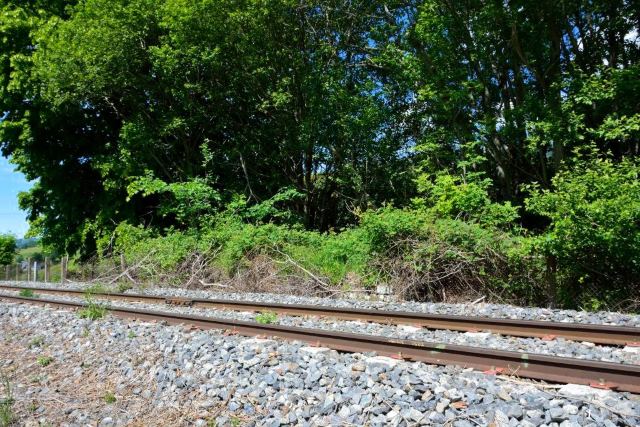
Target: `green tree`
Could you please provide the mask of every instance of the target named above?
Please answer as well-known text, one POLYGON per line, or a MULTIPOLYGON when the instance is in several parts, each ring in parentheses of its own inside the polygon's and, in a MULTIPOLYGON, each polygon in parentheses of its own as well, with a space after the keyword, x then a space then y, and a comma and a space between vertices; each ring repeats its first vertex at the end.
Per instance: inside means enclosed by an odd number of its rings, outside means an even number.
POLYGON ((8 265, 14 262, 14 258, 16 253, 16 240, 14 236, 10 235, 0 235, 0 265, 8 265))

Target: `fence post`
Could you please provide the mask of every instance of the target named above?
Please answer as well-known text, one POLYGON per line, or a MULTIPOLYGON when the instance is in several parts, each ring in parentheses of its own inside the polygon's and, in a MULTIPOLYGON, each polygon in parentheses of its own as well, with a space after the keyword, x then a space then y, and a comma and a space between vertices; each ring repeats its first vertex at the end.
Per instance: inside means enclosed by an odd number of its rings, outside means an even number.
POLYGON ((28 282, 30 282, 30 278, 31 274, 30 269, 31 271, 31 258, 27 258, 27 263, 26 280, 28 282))
POLYGON ((61 283, 64 284, 66 280, 67 270, 68 259, 68 255, 64 255, 61 259, 61 283))
POLYGON ((47 257, 45 257, 44 262, 44 282, 47 283, 48 283, 49 279, 49 268, 48 270, 49 258, 47 257))
POLYGON ((33 276, 34 280, 33 281, 37 283, 38 279, 38 270, 39 264, 37 260, 34 263, 34 271, 33 276))
POLYGON ((18 264, 20 263, 16 264, 16 281, 19 281, 19 274, 20 268, 20 264, 18 264))

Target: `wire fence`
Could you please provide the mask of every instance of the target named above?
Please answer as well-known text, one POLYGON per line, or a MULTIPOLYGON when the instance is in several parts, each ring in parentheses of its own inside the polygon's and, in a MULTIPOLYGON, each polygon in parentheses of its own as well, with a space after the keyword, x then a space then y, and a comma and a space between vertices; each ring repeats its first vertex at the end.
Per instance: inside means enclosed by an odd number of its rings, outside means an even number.
POLYGON ((68 262, 69 262, 68 256, 63 256, 60 260, 54 261, 47 257, 42 260, 33 260, 29 258, 21 262, 3 266, 4 270, 1 277, 7 281, 23 281, 37 283, 65 283, 67 279, 68 262))

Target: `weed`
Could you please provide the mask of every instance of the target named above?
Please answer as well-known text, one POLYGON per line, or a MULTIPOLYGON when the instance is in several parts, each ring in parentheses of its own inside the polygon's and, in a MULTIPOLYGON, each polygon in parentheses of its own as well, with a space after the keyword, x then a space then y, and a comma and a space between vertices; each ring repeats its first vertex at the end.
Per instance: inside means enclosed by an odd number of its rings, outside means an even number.
POLYGON ((116 402, 117 400, 114 394, 115 393, 108 391, 104 396, 104 401, 108 404, 112 404, 116 402))
POLYGON ((89 329, 85 327, 82 332, 81 336, 86 338, 87 337, 88 337, 90 333, 89 329))
POLYGON ((105 316, 107 312, 106 308, 92 301, 89 301, 86 307, 78 311, 78 316, 83 319, 96 320, 101 318, 105 316))
POLYGON ((136 337, 136 335, 134 331, 130 330, 128 333, 128 338, 132 339, 136 337))
POLYGON ((49 356, 38 356, 37 358, 37 362, 40 366, 45 367, 49 365, 50 365, 53 360, 53 358, 49 356))
POLYGON ((241 420, 237 417, 233 417, 230 419, 231 425, 233 427, 239 427, 241 424, 241 420))
POLYGON ((85 296, 89 297, 92 295, 100 294, 104 294, 108 292, 107 288, 103 285, 99 284, 95 284, 85 289, 85 296))
POLYGON ((32 289, 24 288, 19 291, 19 296, 21 297, 30 298, 34 298, 38 296, 36 295, 32 289))
POLYGON ((124 293, 129 290, 133 288, 132 287, 130 284, 126 283, 120 283, 117 285, 117 289, 118 293, 124 293))
POLYGON ((31 383, 39 383, 45 380, 45 377, 40 375, 35 375, 30 378, 31 383))
POLYGON ((38 347, 42 347, 44 343, 44 338, 40 336, 34 338, 30 341, 29 346, 30 349, 38 347))
POLYGON ((256 315, 255 319, 257 323, 264 324, 271 324, 276 322, 278 318, 276 313, 267 311, 266 311, 256 315))
POLYGON ((12 406, 14 401, 10 384, 8 378, 3 376, 2 380, 4 387, 4 397, 0 397, 0 427, 6 427, 10 426, 13 422, 15 418, 12 406))
POLYGON ((30 412, 34 412, 38 409, 39 405, 34 401, 29 404, 28 409, 30 412))

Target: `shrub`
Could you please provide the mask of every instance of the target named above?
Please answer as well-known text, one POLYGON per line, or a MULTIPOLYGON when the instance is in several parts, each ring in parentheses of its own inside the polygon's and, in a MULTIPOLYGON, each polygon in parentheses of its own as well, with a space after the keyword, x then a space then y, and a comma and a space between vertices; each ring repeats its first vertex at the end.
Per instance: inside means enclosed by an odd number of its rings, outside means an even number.
POLYGON ((533 249, 545 256, 552 272, 557 270, 558 294, 561 303, 566 306, 584 305, 589 307, 600 308, 611 303, 637 297, 639 288, 640 260, 640 165, 627 159, 617 163, 609 159, 590 159, 582 158, 554 176, 551 190, 543 190, 536 186, 529 187, 531 196, 526 200, 526 207, 530 212, 547 217, 551 222, 548 230, 533 240, 533 249))

